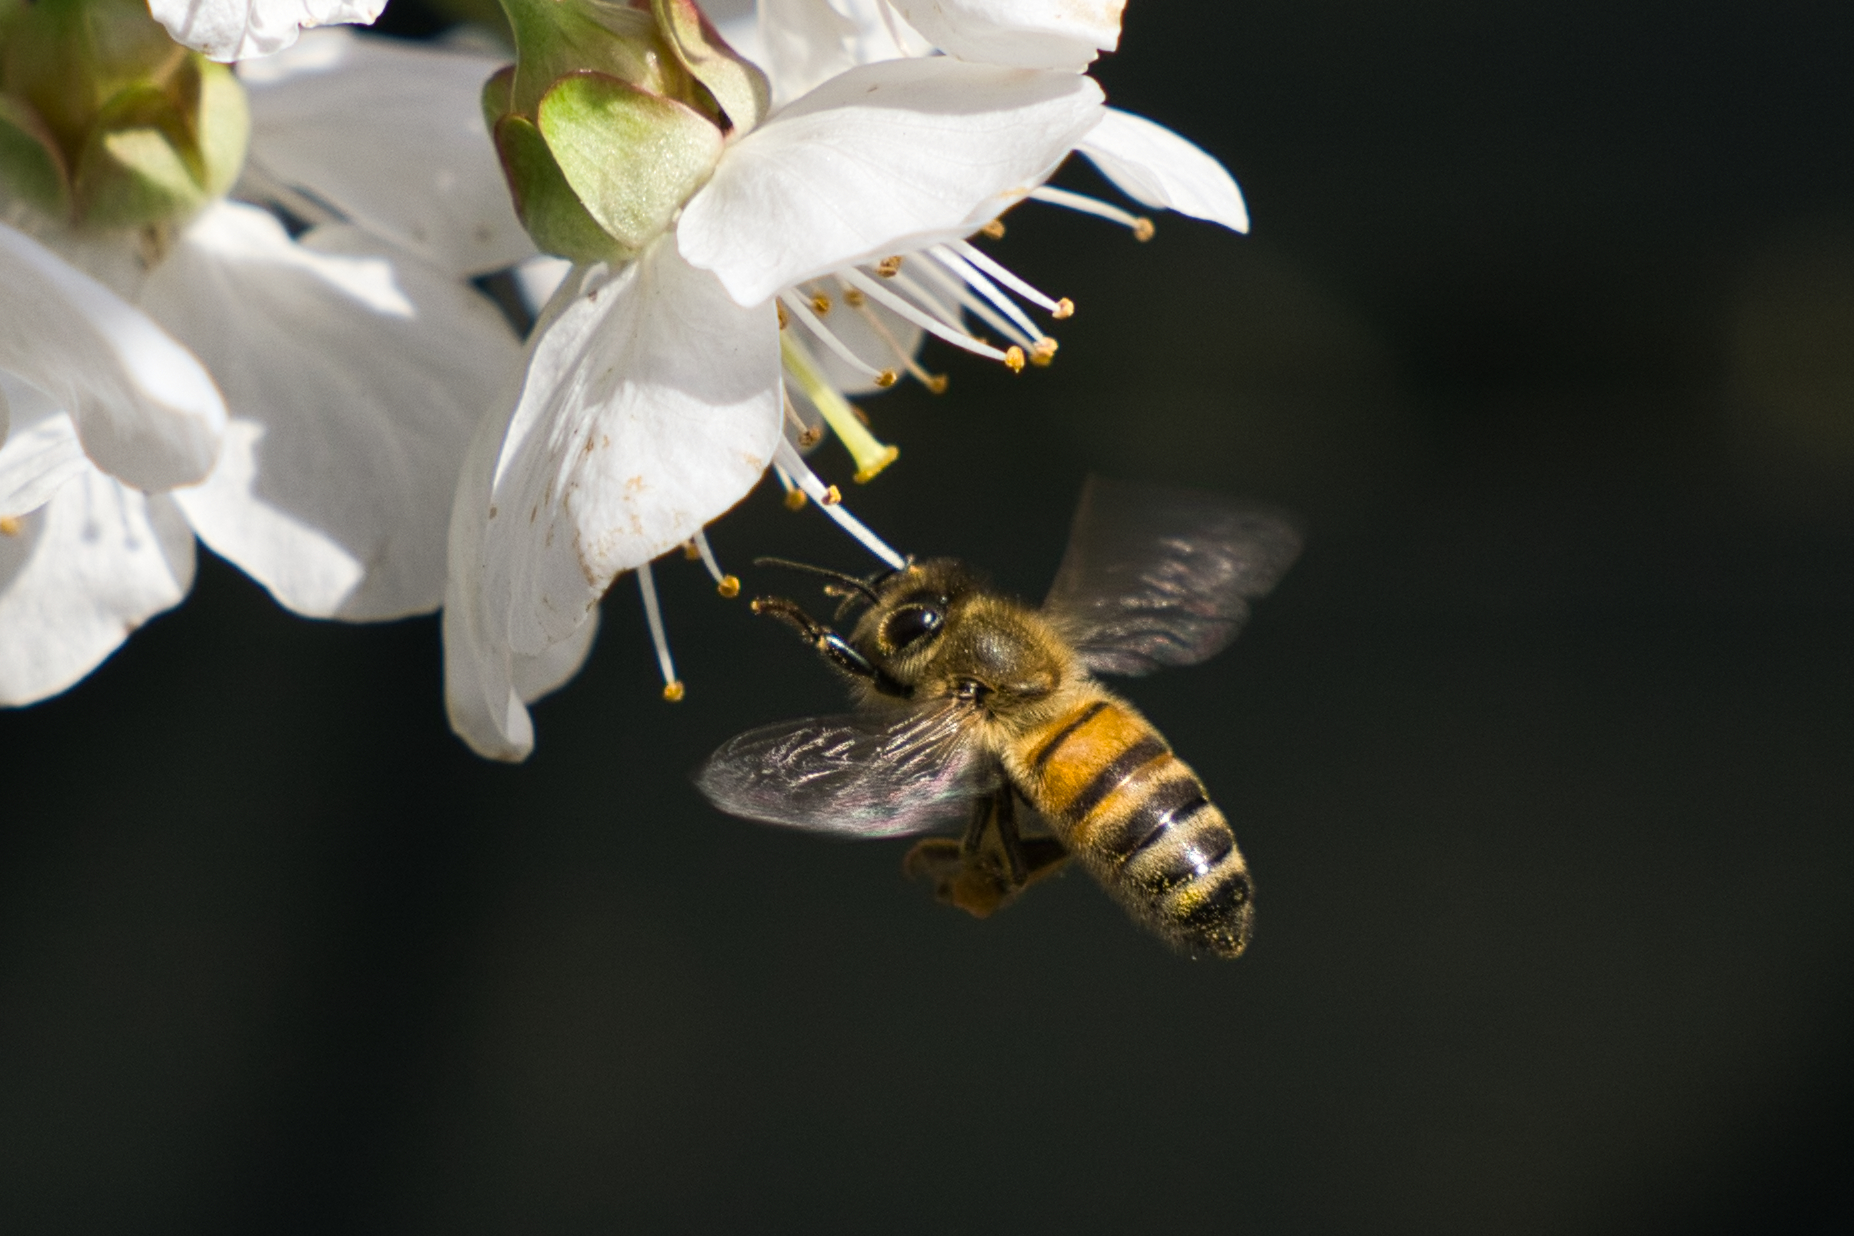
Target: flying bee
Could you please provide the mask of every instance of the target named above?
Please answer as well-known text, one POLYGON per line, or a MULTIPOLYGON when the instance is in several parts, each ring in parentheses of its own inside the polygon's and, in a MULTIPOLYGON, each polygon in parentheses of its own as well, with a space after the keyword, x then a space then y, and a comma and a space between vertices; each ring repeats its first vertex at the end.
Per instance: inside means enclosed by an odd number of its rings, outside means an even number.
POLYGON ((1098 683, 1096 674, 1138 675, 1207 659, 1235 638, 1254 599, 1270 591, 1300 551, 1298 531, 1278 513, 1208 494, 1089 479, 1057 577, 1040 609, 1004 597, 957 560, 935 559, 864 579, 779 560, 763 561, 831 577, 827 593, 842 598, 836 620, 862 609, 847 639, 787 598, 760 597, 752 608, 790 624, 854 684, 859 704, 853 713, 784 722, 743 733, 719 748, 696 774, 698 788, 721 810, 745 818, 854 838, 928 833, 966 818, 963 838, 924 838, 908 855, 906 871, 933 881, 940 897, 983 918, 1072 855, 1139 921, 1182 951, 1234 958, 1247 947, 1253 919, 1252 881, 1228 823, 1199 778, 1137 709, 1098 683), (1019 828, 1020 803, 1044 821, 1048 835, 1019 828))

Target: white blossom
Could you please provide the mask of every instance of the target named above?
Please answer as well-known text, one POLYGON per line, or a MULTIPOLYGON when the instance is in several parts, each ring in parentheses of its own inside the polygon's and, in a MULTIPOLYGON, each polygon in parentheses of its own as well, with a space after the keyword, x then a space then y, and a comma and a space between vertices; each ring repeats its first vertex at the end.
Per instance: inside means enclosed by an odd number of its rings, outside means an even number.
POLYGON ((447 698, 454 726, 480 753, 520 759, 531 746, 520 667, 578 639, 611 579, 683 542, 745 495, 770 464, 782 438, 783 396, 777 293, 812 279, 968 235, 1039 184, 1101 117, 1100 92, 1085 76, 931 59, 866 64, 832 79, 729 145, 709 181, 688 203, 676 228, 623 268, 588 267, 562 288, 536 334, 521 395, 506 417, 486 419, 464 470, 453 522, 446 627, 447 698))
POLYGON ((270 211, 238 201, 217 201, 171 232, 86 233, 38 219, 32 237, 0 224, 0 366, 14 427, 0 451, 0 648, 0 703, 20 704, 63 690, 109 654, 136 625, 182 599, 192 579, 193 533, 266 586, 283 605, 309 616, 371 621, 433 610, 443 597, 449 501, 473 424, 519 371, 514 333, 466 277, 531 253, 502 192, 500 173, 482 138, 475 91, 496 61, 324 32, 268 64, 251 86, 254 137, 244 191, 287 204, 313 225, 293 239, 270 211), (352 158, 327 138, 317 104, 343 95, 351 111, 340 118, 352 158))

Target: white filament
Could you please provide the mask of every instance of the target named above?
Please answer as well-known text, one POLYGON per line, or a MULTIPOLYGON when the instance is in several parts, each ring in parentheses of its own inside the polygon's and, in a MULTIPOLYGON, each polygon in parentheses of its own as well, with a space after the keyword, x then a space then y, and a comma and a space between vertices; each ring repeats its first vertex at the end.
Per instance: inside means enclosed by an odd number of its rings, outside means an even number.
POLYGON ((665 630, 651 568, 649 563, 643 563, 636 568, 636 575, 644 607, 647 623, 666 688, 676 684, 674 667, 667 641, 665 630))
POLYGON ((844 509, 840 501, 832 499, 826 486, 807 466, 788 440, 781 438, 775 450, 775 466, 783 480, 792 480, 835 522, 874 555, 897 571, 906 567, 906 560, 883 542, 877 535, 844 509))

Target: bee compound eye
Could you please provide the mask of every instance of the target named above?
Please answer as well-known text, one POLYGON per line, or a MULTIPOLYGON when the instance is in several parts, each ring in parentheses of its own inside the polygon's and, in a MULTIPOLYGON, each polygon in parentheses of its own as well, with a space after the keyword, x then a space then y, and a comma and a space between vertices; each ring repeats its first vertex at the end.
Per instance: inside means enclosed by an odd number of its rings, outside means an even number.
POLYGON ((910 605, 897 610, 884 621, 882 632, 884 642, 897 652, 936 630, 943 623, 943 613, 937 607, 922 605, 910 605))

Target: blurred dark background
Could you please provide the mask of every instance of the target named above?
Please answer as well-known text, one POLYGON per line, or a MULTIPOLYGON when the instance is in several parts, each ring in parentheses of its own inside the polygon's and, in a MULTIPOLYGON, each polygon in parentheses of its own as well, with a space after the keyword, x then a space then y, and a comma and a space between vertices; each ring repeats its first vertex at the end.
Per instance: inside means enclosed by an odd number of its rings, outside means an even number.
MULTIPOLYGON (((688 700, 662 705, 634 588, 621 580, 586 672, 537 709, 538 753, 516 769, 478 762, 446 730, 435 619, 358 629, 291 619, 235 570, 205 556, 196 593, 64 698, 0 717, 0 1210, 15 1232, 1793 1232, 1846 1223, 1854 1016, 1854 332, 1854 6, 1822 3, 1265 0, 1226 5, 1132 0, 1121 51, 1098 68, 1113 101, 1186 132, 1236 171, 1256 218, 1252 238, 1165 217, 1153 242, 1040 206, 1014 213, 1000 256, 1079 308, 1055 367, 1019 377, 932 352, 954 383, 942 399, 903 389, 865 404, 903 460, 851 502, 903 549, 968 557, 1026 596, 1046 587, 1087 470, 1221 488, 1294 507, 1313 530, 1305 556, 1230 653, 1128 690, 1205 778, 1234 823, 1260 884, 1257 943, 1234 965, 1176 959, 1073 873, 984 924, 943 908, 898 874, 905 843, 837 844, 718 817, 688 787, 687 770, 737 729, 841 705, 837 685, 802 647, 676 561, 659 573, 688 700)), ((777 551, 865 570, 853 545, 762 491, 712 530, 718 553, 756 589, 750 556, 777 551)), ((402 32, 436 24, 396 6, 402 32)))

